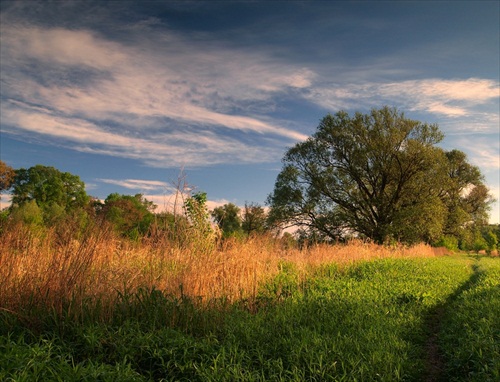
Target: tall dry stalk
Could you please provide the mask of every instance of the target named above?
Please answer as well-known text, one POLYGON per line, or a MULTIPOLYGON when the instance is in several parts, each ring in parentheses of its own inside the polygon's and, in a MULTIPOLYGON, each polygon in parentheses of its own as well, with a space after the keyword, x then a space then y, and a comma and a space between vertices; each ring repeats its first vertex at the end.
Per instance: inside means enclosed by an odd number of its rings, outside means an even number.
POLYGON ((283 261, 294 263, 299 271, 305 276, 310 268, 329 263, 347 264, 357 261, 393 257, 426 257, 435 256, 433 249, 425 244, 409 248, 403 246, 390 248, 359 241, 353 241, 345 245, 316 245, 304 249, 292 248, 269 236, 256 236, 244 241, 226 241, 221 245, 210 250, 197 251, 197 246, 171 240, 156 238, 137 243, 117 238, 105 224, 94 224, 78 239, 74 238, 72 227, 56 230, 31 230, 25 226, 7 227, 0 235, 0 308, 11 311, 25 311, 27 303, 37 306, 44 306, 59 312, 70 303, 74 314, 78 316, 88 303, 101 305, 101 315, 107 316, 111 315, 120 292, 134 293, 144 288, 149 290, 154 288, 172 296, 188 296, 201 303, 224 297, 228 302, 255 297, 261 285, 279 273, 283 261))

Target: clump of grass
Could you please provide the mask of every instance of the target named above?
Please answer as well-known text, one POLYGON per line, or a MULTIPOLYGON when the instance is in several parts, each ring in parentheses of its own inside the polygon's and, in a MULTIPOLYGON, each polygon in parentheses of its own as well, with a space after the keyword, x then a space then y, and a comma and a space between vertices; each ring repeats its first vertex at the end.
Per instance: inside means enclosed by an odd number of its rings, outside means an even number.
POLYGON ((97 255, 104 244, 106 239, 106 230, 101 228, 89 226, 86 234, 76 240, 70 226, 64 230, 58 229, 44 229, 32 230, 22 225, 17 225, 3 231, 0 237, 0 263, 2 264, 0 272, 0 306, 3 310, 14 312, 22 319, 35 322, 43 311, 58 315, 62 314, 63 310, 74 309, 79 305, 93 293, 91 288, 94 282, 95 265, 101 260, 97 255), (25 242, 20 240, 19 236, 25 237, 25 242))

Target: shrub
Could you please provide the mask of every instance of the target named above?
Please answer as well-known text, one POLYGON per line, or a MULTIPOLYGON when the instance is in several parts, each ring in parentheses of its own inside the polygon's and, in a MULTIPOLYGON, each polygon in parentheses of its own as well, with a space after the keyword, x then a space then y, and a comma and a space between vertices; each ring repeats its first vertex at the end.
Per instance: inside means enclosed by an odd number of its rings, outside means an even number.
POLYGON ((444 247, 452 251, 457 251, 459 248, 459 243, 458 239, 454 236, 443 236, 433 245, 436 247, 444 247))

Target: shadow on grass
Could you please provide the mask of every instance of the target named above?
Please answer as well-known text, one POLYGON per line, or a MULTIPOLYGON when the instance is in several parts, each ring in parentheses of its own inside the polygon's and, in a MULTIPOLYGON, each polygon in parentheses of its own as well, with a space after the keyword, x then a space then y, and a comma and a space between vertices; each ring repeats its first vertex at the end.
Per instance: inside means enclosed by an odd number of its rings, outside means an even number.
POLYGON ((461 285, 443 302, 434 306, 426 313, 422 331, 426 334, 426 339, 423 345, 424 373, 422 377, 422 381, 427 382, 447 382, 448 378, 446 374, 446 362, 439 345, 439 335, 442 330, 443 320, 446 316, 453 313, 451 308, 454 302, 466 291, 474 287, 479 282, 481 275, 477 261, 479 256, 471 256, 476 260, 476 264, 472 264, 472 272, 470 278, 461 285))

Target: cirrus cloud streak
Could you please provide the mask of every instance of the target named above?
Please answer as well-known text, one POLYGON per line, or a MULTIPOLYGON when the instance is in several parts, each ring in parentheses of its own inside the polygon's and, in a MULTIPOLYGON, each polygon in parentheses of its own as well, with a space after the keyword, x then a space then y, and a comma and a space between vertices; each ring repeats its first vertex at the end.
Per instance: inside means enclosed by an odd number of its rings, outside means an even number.
POLYGON ((309 85, 312 73, 302 68, 281 67, 275 63, 266 63, 265 57, 249 54, 235 56, 225 48, 214 52, 192 47, 184 47, 185 41, 167 32, 155 39, 167 39, 158 53, 158 48, 147 44, 128 45, 112 41, 87 30, 68 30, 57 28, 8 26, 2 28, 2 55, 5 59, 2 66, 2 122, 5 131, 20 134, 31 131, 74 144, 72 148, 121 156, 125 154, 119 147, 136 148, 124 155, 144 159, 151 164, 158 158, 163 164, 167 158, 173 164, 208 165, 224 161, 259 162, 278 158, 272 153, 276 147, 265 147, 259 135, 278 145, 308 138, 304 134, 281 126, 258 112, 274 93, 309 85), (34 67, 40 68, 37 72, 29 71, 34 67))

